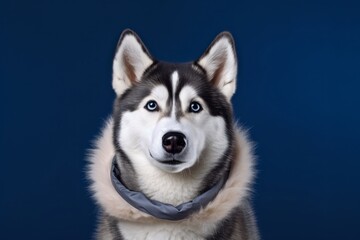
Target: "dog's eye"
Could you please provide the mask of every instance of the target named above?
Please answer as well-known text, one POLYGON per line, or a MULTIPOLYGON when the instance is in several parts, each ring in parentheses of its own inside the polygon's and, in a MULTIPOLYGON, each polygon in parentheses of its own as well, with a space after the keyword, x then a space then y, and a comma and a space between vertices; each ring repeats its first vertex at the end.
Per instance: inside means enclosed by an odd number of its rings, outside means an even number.
POLYGON ((145 106, 145 110, 146 108, 147 110, 152 112, 154 111, 158 111, 159 107, 158 109, 158 104, 155 102, 157 101, 151 100, 150 101, 149 100, 145 106))
POLYGON ((189 107, 189 112, 197 113, 201 111, 202 110, 202 106, 197 102, 196 103, 195 101, 191 103, 189 107))

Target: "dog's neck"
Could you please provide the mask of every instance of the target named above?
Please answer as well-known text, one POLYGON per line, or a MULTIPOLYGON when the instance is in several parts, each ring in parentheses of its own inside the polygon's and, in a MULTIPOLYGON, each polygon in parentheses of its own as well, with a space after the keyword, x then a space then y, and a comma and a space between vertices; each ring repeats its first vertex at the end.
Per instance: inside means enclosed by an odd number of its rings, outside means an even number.
POLYGON ((145 157, 139 156, 138 157, 137 161, 129 161, 124 153, 117 151, 116 157, 116 161, 119 167, 120 174, 120 179, 125 186, 130 190, 144 193, 149 198, 161 202, 176 206, 185 202, 190 201, 215 185, 226 173, 228 167, 222 168, 224 170, 219 172, 216 166, 202 164, 202 161, 198 161, 192 168, 179 173, 168 173, 153 166, 145 157), (211 174, 214 170, 218 172, 215 174, 211 174), (141 166, 139 166, 138 162, 141 162, 141 166))
POLYGON ((173 220, 181 220, 187 218, 192 214, 199 211, 203 208, 207 206, 207 204, 215 198, 221 189, 224 185, 228 177, 228 171, 224 174, 216 184, 198 196, 197 196, 190 201, 184 202, 178 205, 174 205, 155 200, 149 198, 141 192, 132 190, 126 187, 123 183, 121 179, 120 169, 117 162, 117 156, 115 155, 113 160, 110 174, 112 183, 114 187, 121 197, 131 205, 139 210, 149 214, 155 217, 160 219, 173 220))

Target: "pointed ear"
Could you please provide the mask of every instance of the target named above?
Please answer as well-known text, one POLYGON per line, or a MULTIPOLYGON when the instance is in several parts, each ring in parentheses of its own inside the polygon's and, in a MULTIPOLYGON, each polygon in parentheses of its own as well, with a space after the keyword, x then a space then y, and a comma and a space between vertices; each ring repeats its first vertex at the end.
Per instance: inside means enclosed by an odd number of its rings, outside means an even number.
POLYGON ((235 47, 234 41, 232 35, 228 32, 222 32, 216 37, 202 56, 196 62, 196 64, 200 65, 206 72, 208 78, 211 83, 218 87, 222 93, 226 96, 229 101, 234 93, 236 88, 237 63, 235 47))
POLYGON ((118 43, 116 53, 113 62, 113 77, 112 84, 113 88, 119 97, 126 89, 139 82, 145 70, 154 62, 151 56, 146 48, 136 33, 128 29, 123 31, 120 38, 118 43))

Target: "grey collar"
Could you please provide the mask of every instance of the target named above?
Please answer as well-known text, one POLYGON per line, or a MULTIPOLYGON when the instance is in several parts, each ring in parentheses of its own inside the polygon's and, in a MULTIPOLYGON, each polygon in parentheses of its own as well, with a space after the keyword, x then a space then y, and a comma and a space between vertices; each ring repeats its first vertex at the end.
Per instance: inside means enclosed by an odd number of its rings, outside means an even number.
POLYGON ((120 180, 120 172, 117 165, 115 156, 112 161, 111 174, 111 180, 114 187, 119 194, 124 200, 137 209, 148 214, 160 219, 170 220, 174 221, 178 220, 182 220, 188 217, 192 214, 200 210, 205 207, 208 203, 214 199, 225 183, 228 177, 228 170, 224 177, 211 188, 205 192, 188 202, 183 203, 177 206, 161 202, 147 198, 143 193, 131 190, 126 187, 120 180))

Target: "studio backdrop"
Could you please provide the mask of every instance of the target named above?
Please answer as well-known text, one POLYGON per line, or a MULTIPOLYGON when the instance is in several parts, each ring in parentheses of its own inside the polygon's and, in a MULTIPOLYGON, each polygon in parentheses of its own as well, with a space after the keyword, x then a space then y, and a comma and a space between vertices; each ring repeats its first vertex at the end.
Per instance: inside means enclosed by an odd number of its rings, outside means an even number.
POLYGON ((232 100, 238 123, 247 129, 256 147, 257 173, 252 197, 262 239, 273 240, 301 240, 305 239, 324 240, 353 240, 359 238, 360 198, 359 176, 360 162, 360 97, 360 3, 356 1, 179 1, 48 1, 2 0, 0 4, 0 220, 0 239, 89 239, 93 236, 98 210, 91 196, 86 177, 86 153, 111 112, 115 94, 111 88, 112 61, 117 41, 121 32, 127 27, 136 31, 154 56, 164 61, 183 62, 197 59, 215 36, 223 30, 230 31, 235 38, 239 63, 237 91, 232 100))

